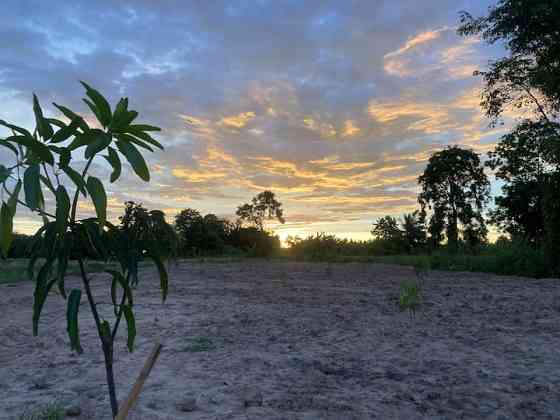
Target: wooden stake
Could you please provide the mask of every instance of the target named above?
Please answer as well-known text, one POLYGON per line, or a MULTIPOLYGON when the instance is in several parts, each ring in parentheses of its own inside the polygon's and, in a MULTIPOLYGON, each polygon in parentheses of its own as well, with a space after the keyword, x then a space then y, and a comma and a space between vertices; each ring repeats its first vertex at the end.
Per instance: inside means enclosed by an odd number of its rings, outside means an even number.
POLYGON ((129 411, 133 406, 137 399, 140 393, 145 382, 149 375, 158 357, 162 347, 161 343, 156 343, 151 353, 147 359, 127 399, 121 406, 115 420, 125 420, 129 411))

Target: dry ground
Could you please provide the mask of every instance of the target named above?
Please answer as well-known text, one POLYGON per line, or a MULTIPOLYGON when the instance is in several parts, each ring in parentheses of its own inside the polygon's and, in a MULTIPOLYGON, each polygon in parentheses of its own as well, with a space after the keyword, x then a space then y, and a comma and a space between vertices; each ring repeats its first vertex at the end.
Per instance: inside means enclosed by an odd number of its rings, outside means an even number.
MULTIPOLYGON (((138 336, 136 353, 126 354, 124 333, 118 344, 116 363, 119 397, 124 398, 157 338, 164 344, 163 352, 144 388, 133 414, 136 419, 399 419, 434 418, 545 419, 560 418, 560 286, 559 280, 537 280, 466 273, 432 272, 423 284, 423 307, 414 321, 396 305, 401 280, 414 278, 412 268, 369 264, 325 264, 248 261, 233 263, 183 263, 172 270, 170 297, 162 307, 155 273, 148 270, 137 291, 138 336), (183 412, 180 404, 196 398, 194 412, 183 412)), ((81 340, 86 352, 78 357, 70 352, 66 332, 64 303, 58 295, 51 296, 45 308, 38 339, 31 336, 32 283, 0 286, 0 419, 14 418, 25 409, 56 399, 67 405, 80 405, 82 418, 109 419, 102 357, 87 307, 83 304, 80 314, 81 340)), ((95 293, 100 295, 109 288, 106 276, 97 274, 95 293)))

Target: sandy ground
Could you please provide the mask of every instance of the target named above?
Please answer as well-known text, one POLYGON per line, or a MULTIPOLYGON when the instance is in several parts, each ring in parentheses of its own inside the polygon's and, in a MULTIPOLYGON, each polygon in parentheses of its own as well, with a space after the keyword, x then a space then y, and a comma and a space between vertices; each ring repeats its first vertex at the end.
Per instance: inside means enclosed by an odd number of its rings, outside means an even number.
MULTIPOLYGON (((467 273, 432 272, 423 284, 423 306, 414 321, 396 305, 401 280, 415 278, 411 268, 368 264, 313 264, 307 263, 253 261, 236 263, 183 263, 172 270, 170 297, 162 307, 155 272, 147 271, 136 293, 139 336, 135 353, 127 354, 124 330, 117 346, 116 369, 119 397, 124 399, 157 338, 165 347, 145 386, 131 418, 140 419, 466 419, 559 419, 560 415, 560 284, 559 280, 535 280, 467 273), (204 345, 195 352, 197 340, 204 345)), ((81 340, 86 352, 78 357, 69 350, 65 319, 65 307, 61 296, 51 295, 45 308, 38 339, 31 336, 32 283, 0 286, 0 419, 16 418, 23 410, 56 399, 66 405, 80 405, 82 419, 110 419, 102 358, 87 305, 80 309, 81 340)), ((107 301, 108 279, 98 274, 93 282, 100 301, 107 301)))

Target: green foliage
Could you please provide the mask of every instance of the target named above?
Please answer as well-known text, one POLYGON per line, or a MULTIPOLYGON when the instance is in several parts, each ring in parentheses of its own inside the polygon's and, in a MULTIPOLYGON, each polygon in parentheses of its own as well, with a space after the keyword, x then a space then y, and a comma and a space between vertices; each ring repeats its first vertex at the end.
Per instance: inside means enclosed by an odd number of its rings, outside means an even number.
POLYGON ((448 242, 452 250, 456 250, 459 242, 460 226, 468 233, 468 238, 473 244, 485 242, 487 230, 482 212, 489 198, 490 184, 485 174, 478 155, 472 151, 453 146, 445 149, 432 155, 424 172, 418 180, 422 190, 419 196, 423 214, 426 210, 431 210, 429 229, 433 246, 439 246, 442 239, 442 233, 445 228, 448 242))
POLYGON ((346 256, 366 256, 371 254, 371 246, 372 242, 362 241, 357 241, 337 238, 336 236, 322 233, 318 233, 303 239, 298 237, 288 237, 287 242, 289 248, 287 251, 289 255, 299 260, 320 261, 331 261, 346 256))
MULTIPOLYGON (((157 127, 139 124, 131 125, 139 113, 128 109, 128 98, 121 98, 113 112, 107 100, 95 89, 83 82, 88 98, 84 100, 104 129, 90 128, 85 119, 63 106, 55 105, 69 121, 46 118, 37 97, 33 94, 33 108, 36 124, 33 134, 25 129, 1 120, 0 124, 10 129, 13 135, 1 140, 0 147, 6 147, 14 155, 12 164, 0 166, 0 183, 5 197, 0 210, 0 248, 5 257, 11 248, 13 221, 19 203, 43 217, 43 225, 35 235, 27 248, 30 258, 28 271, 35 284, 33 312, 33 334, 37 335, 43 306, 55 283, 62 297, 67 298, 64 281, 71 259, 76 261, 79 267, 85 293, 96 325, 107 365, 107 372, 112 371, 113 344, 121 318, 125 317, 128 328, 128 349, 132 351, 136 333, 134 319, 132 294, 129 285, 138 280, 138 264, 144 256, 153 260, 158 268, 163 299, 167 296, 167 274, 163 260, 170 255, 161 245, 162 232, 174 232, 165 222, 163 213, 156 211, 142 213, 137 208, 132 221, 120 229, 107 221, 107 198, 103 182, 88 173, 92 164, 102 156, 113 168, 111 182, 117 181, 121 173, 119 151, 131 165, 135 173, 145 181, 149 181, 149 171, 145 161, 136 146, 152 151, 151 146, 162 147, 147 131, 158 131, 157 127), (118 262, 118 282, 111 287, 115 316, 112 331, 108 321, 101 318, 90 289, 86 259, 106 261, 110 259, 118 262), (78 218, 80 194, 92 200, 97 218, 78 218), (46 205, 45 194, 52 196, 55 209, 54 214, 46 205), (76 159, 83 151, 86 159, 85 168, 76 159), (121 299, 117 299, 116 285, 122 288, 121 299), (25 192, 25 201, 19 200, 21 186, 25 192), (34 269, 39 261, 39 270, 34 269)), ((78 319, 82 290, 73 289, 67 299, 67 328, 72 349, 81 352, 78 319)), ((118 408, 112 375, 107 374, 113 415, 118 408)))
POLYGON ((203 216, 196 210, 188 208, 179 213, 175 219, 175 227, 179 240, 180 255, 185 256, 216 255, 223 253, 226 245, 228 233, 234 228, 227 220, 221 219, 211 213, 203 216))
POLYGON ((65 420, 65 412, 64 408, 61 403, 57 402, 52 402, 42 407, 28 410, 24 413, 18 417, 18 420, 65 420))
POLYGON ((408 310, 411 318, 415 317, 416 311, 420 304, 420 292, 418 284, 414 282, 409 281, 401 283, 400 288, 399 303, 399 307, 403 310, 408 310))
POLYGON ((548 119, 547 113, 557 114, 560 109, 560 33, 557 28, 560 17, 560 5, 557 1, 543 0, 499 0, 497 5, 490 7, 487 17, 474 18, 464 11, 461 16, 462 24, 458 31, 463 36, 480 36, 489 44, 499 43, 504 45, 510 54, 490 63, 488 70, 478 72, 483 78, 485 83, 481 104, 489 117, 497 120, 506 108, 522 108, 531 107, 535 112, 548 119))
MULTIPOLYGON (((499 228, 512 236, 524 238, 535 245, 542 244, 545 236, 544 219, 544 196, 549 178, 555 174, 560 173, 560 143, 557 135, 552 125, 544 121, 534 122, 526 119, 518 125, 512 132, 503 136, 493 151, 489 153, 490 160, 486 163, 490 168, 496 171, 496 177, 504 182, 501 196, 495 197, 496 209, 491 212, 492 220, 499 228)), ((554 124, 558 129, 560 125, 554 124)))

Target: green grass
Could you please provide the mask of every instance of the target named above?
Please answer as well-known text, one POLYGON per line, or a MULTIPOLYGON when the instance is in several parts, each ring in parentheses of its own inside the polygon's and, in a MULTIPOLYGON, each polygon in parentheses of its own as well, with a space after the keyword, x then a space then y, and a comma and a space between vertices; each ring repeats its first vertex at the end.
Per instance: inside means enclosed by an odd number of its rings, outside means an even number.
POLYGON ((185 347, 183 349, 184 352, 206 352, 211 351, 216 349, 216 345, 210 338, 199 336, 201 337, 195 337, 189 340, 189 344, 185 347))
POLYGON ((65 411, 61 404, 57 402, 53 402, 26 412, 19 416, 17 420, 63 420, 65 417, 65 411))

